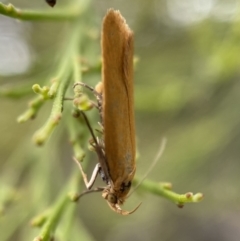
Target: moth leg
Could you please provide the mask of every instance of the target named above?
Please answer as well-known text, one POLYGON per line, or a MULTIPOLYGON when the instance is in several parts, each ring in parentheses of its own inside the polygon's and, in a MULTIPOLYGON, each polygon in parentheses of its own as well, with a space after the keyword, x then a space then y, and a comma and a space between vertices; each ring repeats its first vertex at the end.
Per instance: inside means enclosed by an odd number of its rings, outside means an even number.
POLYGON ((87 194, 90 194, 91 193, 103 191, 105 188, 106 187, 99 187, 89 190, 87 190, 83 192, 76 197, 76 201, 77 201, 83 196, 87 194))
POLYGON ((99 163, 97 164, 96 165, 93 171, 90 181, 88 181, 87 176, 84 172, 81 164, 77 159, 73 157, 74 160, 77 164, 83 177, 83 179, 87 189, 90 190, 92 187, 94 183, 101 168, 99 163))
POLYGON ((92 87, 82 82, 78 82, 74 84, 73 88, 74 88, 78 85, 80 85, 84 87, 89 89, 89 90, 93 92, 94 95, 98 98, 102 98, 101 94, 98 92, 92 87))

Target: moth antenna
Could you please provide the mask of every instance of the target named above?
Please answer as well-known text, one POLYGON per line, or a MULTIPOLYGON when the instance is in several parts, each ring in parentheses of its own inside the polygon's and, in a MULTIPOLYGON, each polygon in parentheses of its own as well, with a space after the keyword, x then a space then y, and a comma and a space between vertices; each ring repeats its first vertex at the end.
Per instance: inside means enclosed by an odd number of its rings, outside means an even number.
POLYGON ((152 170, 158 161, 161 157, 165 149, 166 145, 167 139, 164 137, 161 142, 159 150, 152 163, 146 172, 141 180, 136 186, 130 193, 128 196, 129 197, 135 190, 136 192, 136 190, 142 183, 146 178, 152 170))

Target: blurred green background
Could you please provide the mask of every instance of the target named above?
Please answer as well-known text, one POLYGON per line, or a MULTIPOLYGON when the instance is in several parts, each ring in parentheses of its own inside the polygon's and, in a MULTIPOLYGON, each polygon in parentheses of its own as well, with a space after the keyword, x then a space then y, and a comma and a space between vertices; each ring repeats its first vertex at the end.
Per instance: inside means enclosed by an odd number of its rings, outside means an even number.
MULTIPOLYGON (((99 34, 102 19, 108 8, 119 9, 135 34, 135 54, 138 59, 135 74, 135 103, 138 151, 137 172, 138 176, 143 175, 157 153, 162 138, 167 137, 167 146, 161 159, 147 178, 157 182, 164 181, 172 182, 174 191, 181 193, 191 191, 195 193, 200 192, 204 193, 204 200, 197 204, 188 204, 182 209, 165 199, 148 193, 135 192, 126 202, 124 209, 130 210, 142 201, 142 205, 136 213, 127 217, 120 216, 110 210, 99 193, 86 196, 77 204, 72 222, 68 223, 68 213, 62 217, 62 226, 57 228, 57 240, 130 240, 227 241, 238 241, 240 236, 240 196, 239 192, 240 154, 240 84, 239 80, 240 42, 239 0, 115 0, 92 1, 90 13, 83 25, 95 39, 83 44, 83 55, 91 64, 100 60, 100 45, 99 34), (67 224, 71 226, 70 239, 61 239, 67 224)), ((16 124, 17 117, 26 110, 28 101, 35 96, 30 86, 50 79, 55 65, 61 57, 59 53, 64 46, 72 23, 66 22, 22 22, 0 15, 0 88, 21 88, 27 93, 24 98, 9 98, 1 97, 0 106, 1 111, 0 126, 0 205, 1 210, 0 223, 0 240, 32 240, 40 231, 29 226, 30 219, 43 211, 55 201, 63 187, 70 178, 72 170, 77 168, 72 159, 72 149, 66 129, 67 117, 63 119, 47 143, 42 147, 35 147, 31 140, 34 132, 42 126, 48 117, 51 109, 50 101, 43 107, 35 120, 22 124, 16 124)), ((15 7, 51 11, 62 8, 71 1, 60 0, 53 10, 43 1, 12 0, 15 7)), ((83 81, 93 85, 100 81, 100 73, 83 76, 83 81)), ((91 153, 91 166, 88 171, 89 176, 97 158, 91 153)), ((70 98, 73 93, 70 88, 67 94, 70 98)), ((65 104, 71 107, 70 103, 65 104)))

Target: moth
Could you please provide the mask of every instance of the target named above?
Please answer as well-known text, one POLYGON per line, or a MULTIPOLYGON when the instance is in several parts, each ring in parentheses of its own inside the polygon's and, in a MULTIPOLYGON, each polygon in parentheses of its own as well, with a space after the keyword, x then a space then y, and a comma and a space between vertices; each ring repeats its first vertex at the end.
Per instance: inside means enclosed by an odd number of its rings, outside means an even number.
POLYGON ((123 211, 120 206, 124 203, 130 190, 133 178, 136 171, 136 164, 135 159, 136 155, 135 132, 134 107, 133 72, 133 64, 134 44, 133 33, 126 23, 125 19, 121 16, 120 12, 110 9, 107 13, 103 20, 101 37, 102 39, 101 45, 102 49, 102 81, 92 90, 96 95, 98 102, 98 108, 100 112, 101 122, 103 129, 103 138, 101 139, 95 137, 88 122, 94 141, 93 146, 98 156, 99 162, 94 170, 90 181, 88 182, 85 174, 79 162, 78 163, 84 179, 87 189, 91 189, 98 173, 106 183, 106 187, 96 189, 102 191, 102 195, 112 210, 120 214, 125 215, 133 213, 140 205, 131 211, 123 211))

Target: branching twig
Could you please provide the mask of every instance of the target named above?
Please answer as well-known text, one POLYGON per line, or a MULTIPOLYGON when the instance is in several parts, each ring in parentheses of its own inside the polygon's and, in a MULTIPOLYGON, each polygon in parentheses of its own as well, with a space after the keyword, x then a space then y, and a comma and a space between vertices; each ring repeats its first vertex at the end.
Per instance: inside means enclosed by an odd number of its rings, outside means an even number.
POLYGON ((0 14, 5 15, 9 17, 21 20, 42 21, 50 21, 48 20, 56 21, 73 20, 79 18, 79 17, 86 9, 87 8, 90 1, 88 0, 82 0, 84 1, 79 1, 79 4, 72 6, 67 7, 60 10, 47 10, 45 9, 42 11, 26 10, 20 9, 11 4, 6 5, 2 3, 0 3, 0 14))
MULTIPOLYGON (((140 186, 139 188, 146 191, 154 194, 160 196, 164 197, 171 201, 175 203, 180 207, 183 207, 185 203, 193 203, 200 202, 203 198, 203 194, 201 193, 194 194, 190 192, 183 194, 178 194, 174 192, 171 190, 172 186, 171 184, 167 183, 158 183, 153 181, 147 180, 145 180, 140 186)), ((134 183, 137 183, 139 179, 139 178, 136 177, 134 180, 134 183)))

